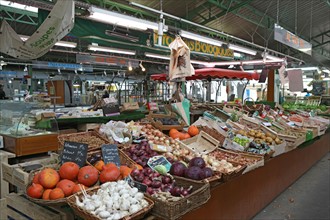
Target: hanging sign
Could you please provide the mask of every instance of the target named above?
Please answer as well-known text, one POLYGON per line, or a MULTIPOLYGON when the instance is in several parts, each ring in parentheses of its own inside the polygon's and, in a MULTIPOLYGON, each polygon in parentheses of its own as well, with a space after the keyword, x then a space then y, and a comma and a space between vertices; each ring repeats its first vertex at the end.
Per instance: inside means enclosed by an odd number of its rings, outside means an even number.
MULTIPOLYGON (((221 47, 198 41, 182 38, 186 45, 189 47, 190 51, 195 52, 214 55, 216 57, 228 57, 233 58, 234 56, 234 51, 230 49, 221 47)), ((164 46, 168 47, 175 39, 175 37, 167 35, 168 34, 163 34, 162 41, 162 46, 164 46)), ((155 43, 156 42, 158 41, 158 34, 154 33, 153 39, 155 43)))
POLYGON ((294 34, 285 29, 277 24, 274 24, 274 38, 275 40, 280 42, 293 48, 310 55, 312 54, 312 44, 300 38, 294 34))
POLYGON ((90 55, 80 54, 76 54, 76 63, 81 63, 86 64, 84 63, 93 64, 103 64, 108 65, 125 66, 129 66, 129 65, 134 68, 139 66, 139 62, 137 61, 126 59, 114 57, 107 57, 90 55))
POLYGON ((1 52, 16 58, 25 59, 35 59, 40 57, 47 53, 51 47, 55 46, 55 43, 59 41, 71 31, 74 25, 74 0, 58 0, 54 7, 45 20, 37 30, 34 34, 25 41, 23 41, 20 37, 6 21, 2 19, 2 24, 0 30, 0 50, 1 52))

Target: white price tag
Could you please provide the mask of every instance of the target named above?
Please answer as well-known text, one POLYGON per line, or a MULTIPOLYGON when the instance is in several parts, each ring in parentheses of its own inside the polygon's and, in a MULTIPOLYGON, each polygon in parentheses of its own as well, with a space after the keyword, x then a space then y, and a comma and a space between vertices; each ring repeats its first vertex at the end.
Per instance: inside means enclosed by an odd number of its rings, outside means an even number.
POLYGON ((295 123, 293 122, 289 122, 287 123, 289 126, 293 126, 291 127, 295 126, 295 123))
POLYGON ((264 126, 269 127, 273 126, 272 125, 271 123, 267 122, 262 122, 264 126))
POLYGON ((5 147, 4 146, 3 136, 0 136, 0 149, 5 147))

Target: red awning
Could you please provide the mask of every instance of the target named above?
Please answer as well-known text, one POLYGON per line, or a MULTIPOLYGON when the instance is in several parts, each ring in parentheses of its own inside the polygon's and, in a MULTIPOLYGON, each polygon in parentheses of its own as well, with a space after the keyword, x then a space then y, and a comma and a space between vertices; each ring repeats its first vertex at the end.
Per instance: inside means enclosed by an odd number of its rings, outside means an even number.
MULTIPOLYGON (((186 80, 209 79, 207 78, 214 79, 226 78, 231 79, 242 79, 253 80, 251 79, 258 80, 259 78, 259 74, 257 73, 252 73, 241 71, 224 69, 216 68, 207 68, 203 69, 199 69, 195 70, 195 75, 194 75, 190 77, 186 77, 186 80)), ((151 79, 157 81, 166 81, 168 75, 166 74, 153 74, 155 75, 151 75, 151 79)))

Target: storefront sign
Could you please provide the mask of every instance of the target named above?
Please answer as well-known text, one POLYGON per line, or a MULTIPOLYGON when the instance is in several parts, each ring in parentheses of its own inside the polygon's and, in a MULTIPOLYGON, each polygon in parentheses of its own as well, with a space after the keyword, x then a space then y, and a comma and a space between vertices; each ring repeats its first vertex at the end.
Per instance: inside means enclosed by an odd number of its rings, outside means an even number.
MULTIPOLYGON (((234 56, 234 51, 230 49, 226 49, 222 47, 217 46, 202 42, 188 39, 182 38, 183 40, 189 48, 191 52, 196 52, 213 55, 216 57, 228 57, 233 58, 234 56)), ((164 34, 162 38, 162 46, 169 46, 174 39, 175 41, 175 37, 164 34)), ((158 34, 154 32, 154 42, 158 42, 158 34)))
POLYGON ((71 63, 63 63, 53 62, 37 61, 33 61, 33 68, 40 69, 52 69, 56 70, 58 69, 73 70, 73 71, 75 70, 87 72, 93 72, 93 67, 90 65, 86 65, 71 63))
POLYGON ((59 41, 71 31, 74 25, 74 0, 58 0, 50 13, 45 20, 37 30, 34 34, 25 41, 21 40, 20 36, 16 33, 12 27, 3 19, 2 24, 0 31, 0 51, 13 57, 23 59, 35 59, 40 57, 47 53, 51 47, 55 46, 55 43, 59 41))
POLYGON ((139 66, 139 62, 137 61, 126 59, 114 57, 95 56, 92 55, 76 54, 76 61, 77 63, 100 64, 110 65, 123 66, 131 66, 134 68, 139 66))
POLYGON ((277 24, 275 24, 274 27, 274 39, 282 43, 291 47, 307 54, 311 55, 312 51, 312 44, 300 38, 282 27, 277 24))

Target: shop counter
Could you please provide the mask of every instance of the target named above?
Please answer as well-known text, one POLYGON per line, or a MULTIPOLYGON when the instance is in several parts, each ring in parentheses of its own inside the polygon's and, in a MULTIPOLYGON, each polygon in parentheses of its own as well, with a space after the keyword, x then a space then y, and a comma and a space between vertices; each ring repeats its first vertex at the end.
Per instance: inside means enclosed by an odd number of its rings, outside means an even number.
POLYGON ((264 166, 229 181, 214 188, 211 192, 211 197, 209 201, 200 208, 186 214, 183 218, 188 220, 195 219, 250 219, 258 213, 282 192, 292 184, 302 175, 325 155, 330 151, 330 131, 321 136, 303 144, 296 149, 266 161, 264 166))

